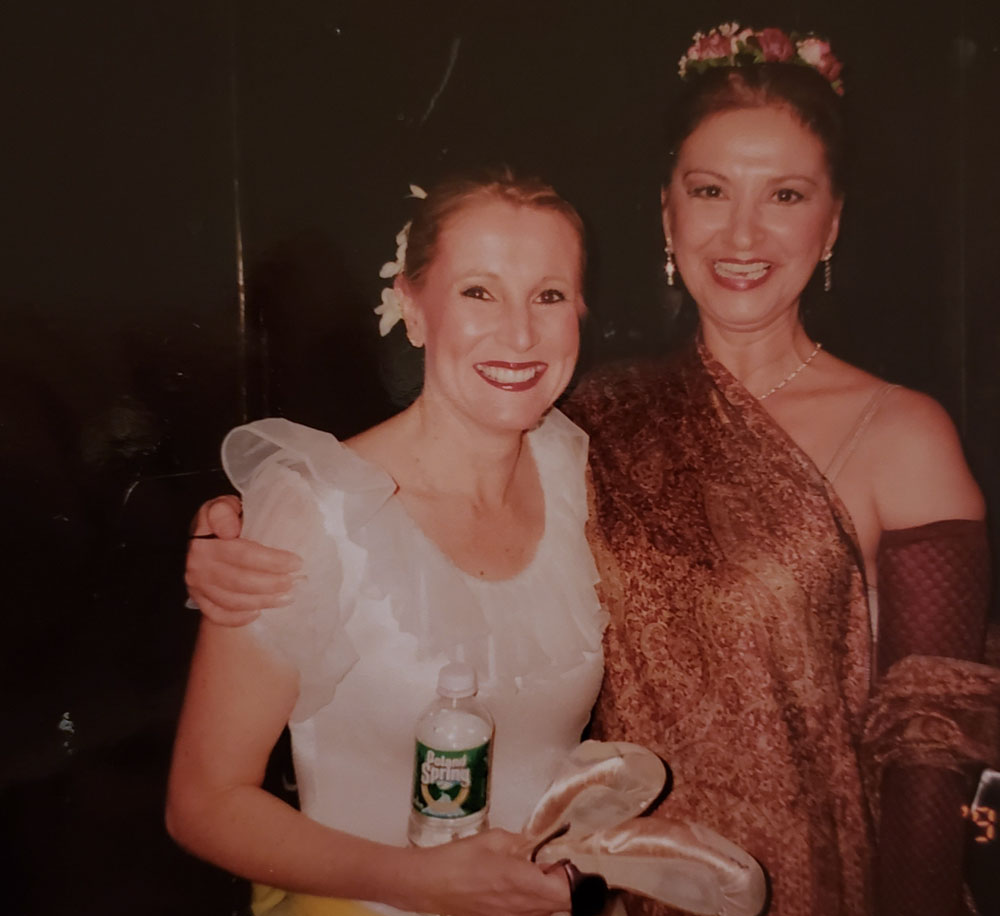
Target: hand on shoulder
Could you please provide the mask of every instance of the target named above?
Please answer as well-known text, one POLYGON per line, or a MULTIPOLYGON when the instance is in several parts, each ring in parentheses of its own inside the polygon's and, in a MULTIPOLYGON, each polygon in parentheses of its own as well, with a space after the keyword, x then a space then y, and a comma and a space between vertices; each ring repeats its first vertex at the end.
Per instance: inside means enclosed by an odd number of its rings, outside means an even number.
POLYGON ((868 441, 868 458, 876 507, 883 530, 906 528, 946 519, 981 519, 986 512, 982 494, 967 465, 957 431, 949 415, 939 403, 929 396, 910 389, 898 388, 887 396, 873 422, 872 434, 868 441))
POLYGON ((241 537, 242 511, 239 497, 228 495, 215 498, 202 505, 193 521, 185 569, 185 581, 191 599, 208 619, 223 626, 240 626, 256 619, 261 609, 287 605, 295 583, 293 576, 301 567, 301 560, 294 553, 269 547, 241 537))

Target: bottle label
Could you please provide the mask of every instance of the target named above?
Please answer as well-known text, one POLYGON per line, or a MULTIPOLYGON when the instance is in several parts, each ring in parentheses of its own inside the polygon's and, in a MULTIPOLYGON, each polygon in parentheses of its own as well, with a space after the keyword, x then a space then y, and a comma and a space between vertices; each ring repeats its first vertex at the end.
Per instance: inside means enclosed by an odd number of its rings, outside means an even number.
POLYGON ((471 749, 455 750, 436 750, 417 741, 413 798, 413 809, 423 815, 445 819, 464 817, 481 811, 487 806, 490 741, 471 749))

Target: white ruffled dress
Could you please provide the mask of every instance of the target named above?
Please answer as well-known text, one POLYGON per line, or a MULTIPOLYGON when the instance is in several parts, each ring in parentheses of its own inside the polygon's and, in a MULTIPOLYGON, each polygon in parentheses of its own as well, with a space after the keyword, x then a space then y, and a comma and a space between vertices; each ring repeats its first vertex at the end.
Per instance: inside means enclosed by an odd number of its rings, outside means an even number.
POLYGON ((252 626, 262 644, 290 659, 300 674, 299 696, 290 724, 301 809, 320 823, 380 842, 403 846, 410 807, 415 721, 435 695, 438 670, 450 660, 465 660, 478 670, 481 696, 496 722, 490 824, 519 831, 562 759, 578 744, 600 685, 603 670, 601 640, 607 618, 595 595, 596 569, 585 537, 587 436, 555 409, 528 438, 545 496, 545 529, 533 560, 519 575, 504 581, 483 581, 458 570, 405 512, 392 478, 329 434, 280 419, 265 419, 231 431, 223 446, 224 467, 245 501, 245 536, 301 554, 306 575, 289 607, 266 611, 252 626))

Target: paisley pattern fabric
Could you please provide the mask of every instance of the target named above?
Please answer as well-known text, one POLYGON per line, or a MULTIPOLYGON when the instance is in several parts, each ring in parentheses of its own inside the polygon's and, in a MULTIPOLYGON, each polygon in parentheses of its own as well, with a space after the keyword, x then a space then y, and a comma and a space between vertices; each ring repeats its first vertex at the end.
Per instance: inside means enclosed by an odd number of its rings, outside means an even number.
MULTIPOLYGON (((595 711, 593 737, 642 743, 671 763, 676 786, 657 814, 705 824, 747 850, 768 869, 772 886, 771 916, 854 916, 870 912, 872 826, 864 795, 859 755, 870 683, 871 631, 863 573, 848 515, 825 478, 733 376, 703 349, 692 346, 669 362, 606 370, 585 380, 564 410, 591 434, 592 516, 590 538, 602 579, 602 596, 612 617, 606 634, 606 680, 595 711)), ((629 903, 632 913, 672 913, 668 907, 637 899, 629 903)))

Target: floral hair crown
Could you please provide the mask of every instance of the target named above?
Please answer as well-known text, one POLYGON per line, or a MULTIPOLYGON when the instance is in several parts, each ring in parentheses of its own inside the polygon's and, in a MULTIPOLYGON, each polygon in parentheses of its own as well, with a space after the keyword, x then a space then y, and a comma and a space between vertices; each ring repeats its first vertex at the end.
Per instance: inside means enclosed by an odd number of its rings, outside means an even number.
MULTIPOLYGON (((382 289, 380 306, 375 306, 374 313, 380 316, 379 325, 379 332, 382 337, 387 335, 395 324, 403 318, 401 298, 393 284, 382 289)), ((405 224, 395 238, 397 246, 394 260, 385 263, 380 267, 379 276, 384 279, 393 278, 404 270, 411 220, 405 224)), ((411 184, 409 198, 425 199, 427 195, 426 191, 417 185, 411 184)))
POLYGON ((764 63, 787 63, 811 66, 824 76, 838 95, 843 95, 844 89, 841 78, 842 64, 832 53, 829 42, 811 34, 801 36, 797 33, 787 33, 777 28, 753 29, 740 27, 737 22, 721 24, 706 34, 697 31, 693 37, 693 42, 679 62, 679 74, 682 79, 715 67, 736 67, 764 63))

